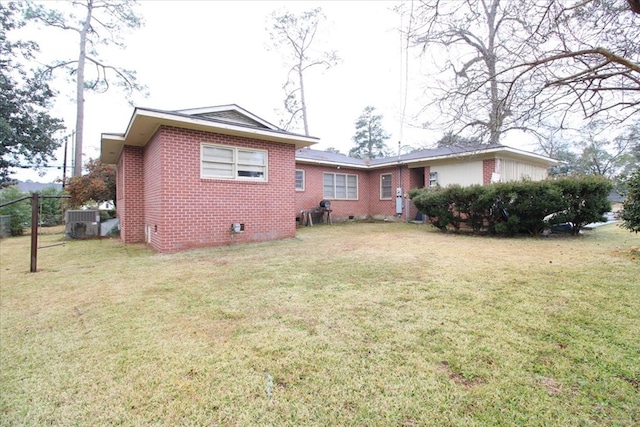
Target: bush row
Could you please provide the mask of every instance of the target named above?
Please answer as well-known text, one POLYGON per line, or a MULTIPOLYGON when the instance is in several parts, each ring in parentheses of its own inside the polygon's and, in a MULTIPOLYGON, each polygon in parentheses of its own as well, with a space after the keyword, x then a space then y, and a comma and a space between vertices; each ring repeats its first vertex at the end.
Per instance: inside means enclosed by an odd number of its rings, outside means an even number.
POLYGON ((409 194, 415 205, 431 224, 442 230, 458 230, 465 228, 477 233, 486 233, 511 236, 520 233, 538 234, 551 225, 569 223, 573 234, 577 234, 586 224, 604 220, 603 215, 612 209, 608 197, 613 185, 608 179, 598 176, 582 176, 540 181, 527 181, 499 183, 486 186, 476 185, 464 187, 456 185, 411 190, 409 194))

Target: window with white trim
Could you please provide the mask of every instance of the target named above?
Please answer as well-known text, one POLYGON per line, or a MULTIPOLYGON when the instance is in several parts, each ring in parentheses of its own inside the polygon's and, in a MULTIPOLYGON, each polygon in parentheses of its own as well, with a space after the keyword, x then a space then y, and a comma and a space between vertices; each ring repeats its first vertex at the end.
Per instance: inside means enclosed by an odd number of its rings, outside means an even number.
POLYGON ((267 172, 268 158, 266 150, 260 150, 201 143, 201 178, 215 178, 260 181, 267 181, 267 172))
POLYGON ((304 191, 305 187, 305 171, 303 170, 295 170, 295 190, 300 191, 304 191))
POLYGON ((430 172, 429 175, 429 187, 435 187, 438 183, 438 172, 430 172))
POLYGON ((335 199, 358 200, 358 176, 349 174, 327 173, 323 173, 323 197, 327 199, 335 199))
POLYGON ((380 199, 392 199, 392 173, 380 174, 380 199))

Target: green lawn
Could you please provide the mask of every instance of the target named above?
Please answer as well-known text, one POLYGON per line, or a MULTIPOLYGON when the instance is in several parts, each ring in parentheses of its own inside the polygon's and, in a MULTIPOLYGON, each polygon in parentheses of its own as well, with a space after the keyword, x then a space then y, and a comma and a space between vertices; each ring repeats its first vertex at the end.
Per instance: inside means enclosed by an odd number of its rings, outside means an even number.
MULTIPOLYGON (((577 238, 502 239, 440 233, 420 224, 359 223, 301 228, 296 239, 253 245, 240 245, 166 255, 156 254, 139 245, 124 245, 117 240, 75 241, 38 251, 38 273, 29 273, 29 236, 0 240, 0 425, 212 425, 513 426, 628 426, 640 424, 640 237, 609 224, 577 238)), ((61 235, 41 236, 43 244, 59 242, 61 235)))

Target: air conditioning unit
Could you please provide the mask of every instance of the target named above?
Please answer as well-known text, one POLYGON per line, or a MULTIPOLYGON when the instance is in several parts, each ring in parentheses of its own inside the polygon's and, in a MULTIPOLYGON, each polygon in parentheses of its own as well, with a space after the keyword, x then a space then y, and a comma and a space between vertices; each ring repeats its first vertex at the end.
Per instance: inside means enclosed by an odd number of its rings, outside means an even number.
POLYGON ((65 232, 67 237, 77 239, 91 238, 100 236, 100 214, 98 210, 68 210, 65 214, 65 232))

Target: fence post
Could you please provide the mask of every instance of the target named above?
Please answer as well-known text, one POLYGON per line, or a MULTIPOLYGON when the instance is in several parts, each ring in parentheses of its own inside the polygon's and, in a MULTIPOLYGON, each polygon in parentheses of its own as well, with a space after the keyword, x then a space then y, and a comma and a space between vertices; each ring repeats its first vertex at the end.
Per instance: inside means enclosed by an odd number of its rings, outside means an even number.
POLYGON ((36 193, 32 193, 32 207, 31 230, 31 261, 30 272, 37 272, 37 254, 38 238, 39 206, 39 195, 36 193))

